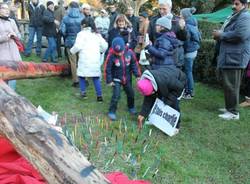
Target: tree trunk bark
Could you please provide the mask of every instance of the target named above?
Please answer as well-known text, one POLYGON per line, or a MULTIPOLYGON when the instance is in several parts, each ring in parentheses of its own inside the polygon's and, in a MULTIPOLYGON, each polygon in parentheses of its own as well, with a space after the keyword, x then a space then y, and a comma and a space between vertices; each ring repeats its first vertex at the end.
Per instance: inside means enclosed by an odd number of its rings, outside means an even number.
POLYGON ((23 97, 18 95, 12 90, 0 79, 0 134, 9 140, 20 154, 26 158, 40 173, 49 184, 107 184, 109 183, 101 173, 92 165, 87 160, 77 149, 70 144, 64 135, 56 131, 39 116, 35 108, 28 100, 23 97))
POLYGON ((0 79, 6 80, 17 79, 21 79, 36 78, 53 76, 64 75, 68 75, 70 72, 70 66, 67 64, 61 64, 43 63, 23 62, 18 62, 8 61, 2 62, 4 61, 0 61, 0 79))

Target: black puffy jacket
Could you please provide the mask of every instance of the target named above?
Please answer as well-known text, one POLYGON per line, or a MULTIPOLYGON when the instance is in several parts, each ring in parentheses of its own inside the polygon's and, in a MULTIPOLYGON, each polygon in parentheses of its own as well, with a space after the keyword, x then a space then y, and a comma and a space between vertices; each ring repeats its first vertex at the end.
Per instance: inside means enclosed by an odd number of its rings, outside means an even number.
POLYGON ((41 18, 42 17, 45 10, 45 7, 41 4, 35 5, 31 3, 33 2, 30 2, 28 6, 28 10, 29 18, 30 21, 29 26, 34 27, 41 27, 43 26, 43 22, 41 18))
POLYGON ((149 96, 145 96, 140 114, 141 115, 145 117, 149 115, 151 109, 156 99, 157 98, 161 99, 164 103, 168 105, 177 110, 177 99, 181 94, 185 86, 186 81, 186 77, 184 73, 173 65, 167 65, 165 66, 155 70, 149 70, 149 71, 153 76, 157 84, 158 88, 158 90, 153 94, 149 96))

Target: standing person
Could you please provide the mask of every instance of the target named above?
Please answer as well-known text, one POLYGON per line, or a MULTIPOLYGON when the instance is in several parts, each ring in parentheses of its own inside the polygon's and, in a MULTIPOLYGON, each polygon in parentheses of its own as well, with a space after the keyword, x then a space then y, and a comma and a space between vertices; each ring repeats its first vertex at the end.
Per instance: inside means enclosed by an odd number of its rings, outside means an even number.
POLYGON ((134 9, 132 7, 128 7, 127 10, 127 11, 126 15, 129 21, 131 22, 133 30, 134 30, 136 36, 138 36, 139 30, 139 18, 134 15, 134 9))
POLYGON ((114 28, 109 31, 108 35, 108 39, 109 47, 111 47, 113 39, 116 37, 121 37, 123 38, 125 43, 127 47, 133 50, 134 50, 135 46, 136 48, 137 41, 135 33, 132 28, 132 24, 129 21, 124 14, 119 14, 116 19, 114 24, 114 28))
POLYGON ((40 57, 41 56, 42 38, 42 32, 43 22, 41 19, 42 16, 43 18, 43 12, 45 11, 45 7, 38 1, 40 0, 31 0, 29 3, 28 7, 29 21, 29 37, 28 41, 26 45, 26 48, 24 52, 24 56, 29 57, 32 51, 32 47, 35 35, 36 35, 37 40, 36 47, 36 55, 40 57))
POLYGON ((142 53, 142 51, 145 47, 145 42, 148 38, 148 32, 147 34, 149 23, 149 21, 147 12, 141 12, 139 16, 140 20, 139 29, 139 33, 137 37, 137 41, 138 41, 137 45, 135 49, 135 52, 139 61, 140 67, 141 65, 141 70, 143 71, 147 68, 148 68, 150 63, 146 57, 146 53, 142 53), (142 55, 143 54, 145 55, 142 55))
POLYGON ((218 67, 221 73, 224 91, 225 105, 225 109, 221 109, 224 113, 219 115, 219 117, 225 120, 239 120, 239 110, 238 112, 239 96, 240 86, 242 77, 243 69, 245 69, 250 59, 250 15, 247 8, 247 0, 233 0, 232 3, 233 13, 224 23, 221 29, 213 31, 212 35, 219 43, 218 67))
POLYGON ((109 6, 110 12, 110 17, 109 15, 110 21, 110 23, 109 30, 113 29, 115 21, 118 15, 117 11, 116 10, 116 6, 115 5, 111 5, 109 6))
POLYGON ((246 72, 246 77, 245 81, 246 79, 245 94, 245 101, 240 104, 240 107, 250 107, 250 62, 249 62, 246 72))
POLYGON ((108 32, 110 23, 110 19, 109 19, 107 11, 104 9, 103 8, 100 12, 100 16, 96 17, 95 22, 96 27, 99 32, 100 32, 104 39, 105 37, 106 41, 108 37, 108 32))
POLYGON ((86 92, 86 83, 85 78, 87 77, 91 77, 94 83, 98 103, 103 101, 102 95, 102 91, 100 79, 101 73, 101 65, 100 61, 101 53, 105 52, 108 46, 107 42, 103 39, 101 35, 96 32, 96 28, 93 19, 89 17, 86 17, 81 23, 82 27, 82 31, 77 34, 76 40, 73 47, 69 50, 73 54, 77 54, 75 53, 79 52, 79 57, 77 70, 77 74, 79 78, 81 94, 82 99, 87 97, 86 92))
POLYGON ((174 59, 176 66, 178 66, 180 68, 183 66, 184 62, 184 57, 183 40, 184 42, 187 38, 187 33, 185 29, 185 22, 183 18, 178 18, 180 17, 175 16, 171 13, 172 5, 172 1, 170 0, 159 0, 159 11, 158 15, 154 16, 150 21, 149 27, 148 31, 150 40, 154 43, 155 40, 157 36, 156 29, 156 20, 164 16, 171 17, 172 17, 172 27, 171 31, 173 31, 176 35, 176 36, 179 41, 178 47, 174 52, 174 59))
POLYGON ((184 99, 192 99, 194 96, 194 86, 193 71, 193 67, 194 61, 197 55, 201 40, 201 35, 198 28, 198 23, 195 17, 191 15, 197 10, 193 7, 191 8, 185 8, 180 11, 181 18, 185 18, 184 19, 186 23, 187 39, 184 43, 184 70, 187 77, 187 82, 183 96, 184 99))
POLYGON ((134 105, 134 91, 131 84, 131 71, 137 78, 140 77, 140 71, 137 64, 135 55, 134 54, 131 50, 125 49, 125 44, 124 40, 120 37, 117 37, 113 39, 112 43, 112 47, 109 51, 109 53, 105 62, 105 66, 104 68, 105 72, 105 76, 106 82, 108 85, 113 87, 113 92, 111 100, 109 109, 108 116, 111 120, 116 120, 116 115, 117 105, 120 98, 121 90, 122 86, 127 96, 127 104, 129 113, 133 114, 137 114, 134 105))
POLYGON ((56 55, 56 36, 57 32, 56 29, 56 25, 59 25, 59 22, 55 19, 54 12, 54 4, 52 1, 48 1, 47 4, 47 9, 44 11, 42 19, 43 21, 43 36, 47 36, 46 37, 48 41, 48 47, 45 52, 42 62, 48 62, 48 61, 50 57, 51 62, 57 62, 56 55))
MULTIPOLYGON (((55 7, 54 16, 55 14, 55 18, 61 25, 61 22, 65 14, 64 2, 63 0, 59 0, 58 3, 58 5, 56 9, 55 7)), ((59 58, 62 57, 61 48, 61 41, 62 35, 60 30, 59 29, 60 25, 58 26, 57 27, 57 31, 58 29, 56 37, 57 53, 59 58)))
POLYGON ((65 15, 61 23, 60 30, 64 37, 65 37, 65 41, 64 45, 65 45, 69 63, 70 63, 72 79, 72 86, 74 87, 78 87, 79 83, 79 80, 77 76, 77 64, 78 58, 77 54, 72 54, 70 51, 71 47, 74 45, 77 34, 78 33, 81 31, 81 22, 84 18, 80 11, 79 4, 73 1, 69 4, 68 13, 66 16, 65 15))
MULTIPOLYGON (((0 57, 0 62, 8 62, 6 61, 15 62, 22 61, 18 48, 16 44, 13 39, 13 36, 18 37, 20 40, 21 36, 21 35, 14 20, 9 18, 10 12, 10 8, 9 10, 8 4, 4 3, 0 3, 0 57)), ((8 81, 8 85, 11 86, 11 87, 14 91, 16 87, 16 81, 14 80, 10 80, 12 81, 8 81)))
POLYGON ((174 50, 178 47, 178 43, 179 43, 174 32, 171 31, 172 26, 171 21, 171 17, 164 16, 156 20, 156 30, 157 38, 153 46, 149 43, 145 43, 146 47, 144 48, 147 49, 149 53, 152 57, 151 65, 153 69, 157 69, 162 67, 166 65, 173 65, 175 64, 174 59, 174 50))

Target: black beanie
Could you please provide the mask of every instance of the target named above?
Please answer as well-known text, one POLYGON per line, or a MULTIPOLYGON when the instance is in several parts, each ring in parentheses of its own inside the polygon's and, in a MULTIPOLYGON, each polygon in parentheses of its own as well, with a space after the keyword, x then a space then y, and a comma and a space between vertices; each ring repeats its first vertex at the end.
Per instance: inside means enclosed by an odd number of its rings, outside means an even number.
MULTIPOLYGON (((238 0, 243 4, 247 4, 248 2, 248 0, 238 0)), ((234 0, 231 1, 234 2, 234 0)))
POLYGON ((55 4, 51 1, 48 1, 47 3, 47 7, 51 5, 51 4, 55 4))
POLYGON ((239 1, 243 4, 247 4, 248 2, 248 0, 241 0, 239 1))

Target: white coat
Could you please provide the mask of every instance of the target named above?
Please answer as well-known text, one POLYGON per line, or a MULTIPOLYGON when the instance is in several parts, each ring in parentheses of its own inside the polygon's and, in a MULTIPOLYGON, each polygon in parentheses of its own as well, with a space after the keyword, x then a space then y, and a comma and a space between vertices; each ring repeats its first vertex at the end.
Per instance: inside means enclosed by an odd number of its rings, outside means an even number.
POLYGON ((79 52, 79 57, 77 71, 77 75, 81 77, 100 77, 101 75, 101 61, 100 63, 101 53, 105 52, 108 46, 107 42, 103 39, 101 35, 96 33, 91 32, 91 28, 84 28, 82 31, 77 34, 76 40, 73 46, 70 50, 71 53, 74 54, 78 52, 79 52))

